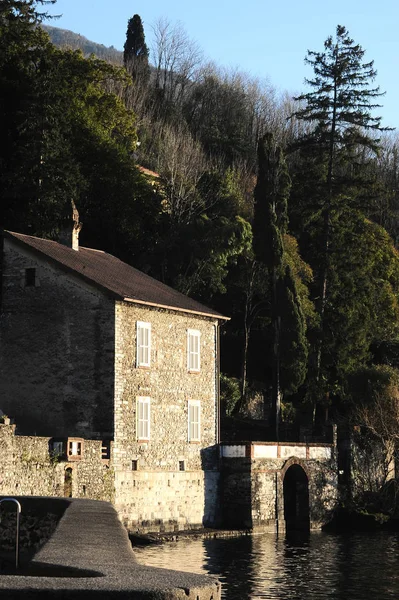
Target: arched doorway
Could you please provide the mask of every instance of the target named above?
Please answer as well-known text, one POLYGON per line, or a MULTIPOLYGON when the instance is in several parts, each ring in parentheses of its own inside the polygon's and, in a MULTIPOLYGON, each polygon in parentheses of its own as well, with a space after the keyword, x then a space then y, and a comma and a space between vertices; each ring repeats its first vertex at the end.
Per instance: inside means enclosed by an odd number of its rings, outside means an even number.
POLYGON ((73 470, 70 466, 65 469, 64 480, 64 496, 67 497, 72 497, 73 483, 73 470))
POLYGON ((308 531, 310 528, 309 503, 309 497, 308 478, 306 473, 302 467, 298 464, 293 464, 287 470, 285 474, 283 483, 284 505, 284 517, 287 531, 297 531, 295 530, 308 531))

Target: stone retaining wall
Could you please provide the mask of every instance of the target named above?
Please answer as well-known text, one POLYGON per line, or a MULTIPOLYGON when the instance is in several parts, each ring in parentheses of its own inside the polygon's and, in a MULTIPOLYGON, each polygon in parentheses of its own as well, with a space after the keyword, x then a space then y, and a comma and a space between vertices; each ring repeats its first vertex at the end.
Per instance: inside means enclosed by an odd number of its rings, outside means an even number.
POLYGON ((157 531, 174 531, 199 528, 205 525, 215 525, 219 521, 217 512, 219 492, 218 488, 219 480, 219 472, 190 471, 180 472, 115 472, 115 479, 116 489, 118 489, 116 507, 122 521, 130 532, 138 532, 143 533, 157 531))

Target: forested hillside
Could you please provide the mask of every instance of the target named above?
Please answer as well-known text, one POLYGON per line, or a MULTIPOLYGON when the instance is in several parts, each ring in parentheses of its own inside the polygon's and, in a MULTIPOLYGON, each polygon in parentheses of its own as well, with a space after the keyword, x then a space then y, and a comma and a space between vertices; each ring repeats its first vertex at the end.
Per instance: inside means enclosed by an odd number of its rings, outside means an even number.
MULTIPOLYGON (((314 72, 303 94, 296 99, 277 94, 272 86, 245 73, 226 70, 204 60, 200 48, 180 26, 161 19, 154 26, 155 49, 150 57, 140 16, 129 19, 122 66, 109 62, 74 49, 55 46, 40 26, 45 3, 38 0, 4 0, 0 7, 0 129, 1 224, 8 229, 56 239, 74 199, 82 222, 81 243, 103 249, 232 317, 222 331, 222 388, 226 412, 242 413, 257 389, 261 392, 273 424, 315 423, 350 414, 373 421, 373 408, 382 403, 386 414, 393 414, 396 405, 399 358, 398 297, 399 291, 398 140, 394 132, 381 129, 377 106, 382 100, 373 63, 365 61, 363 48, 339 25, 322 47, 305 55, 314 72), (153 183, 138 167, 144 166, 159 174, 153 183)), ((307 49, 297 49, 299 62, 307 49)))
POLYGON ((43 29, 47 32, 53 44, 61 48, 76 50, 81 50, 84 56, 89 57, 92 53, 98 58, 111 62, 117 65, 123 64, 123 53, 112 47, 107 47, 102 44, 94 42, 79 34, 71 31, 56 27, 42 24, 43 29))

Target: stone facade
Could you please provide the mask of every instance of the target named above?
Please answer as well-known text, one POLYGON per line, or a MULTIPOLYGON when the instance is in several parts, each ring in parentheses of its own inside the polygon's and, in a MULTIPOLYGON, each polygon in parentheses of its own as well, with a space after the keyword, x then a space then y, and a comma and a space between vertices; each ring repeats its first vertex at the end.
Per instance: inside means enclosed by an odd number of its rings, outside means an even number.
POLYGON ((113 461, 116 479, 116 506, 129 528, 142 531, 160 527, 169 530, 214 523, 216 518, 216 493, 218 458, 216 448, 218 419, 217 351, 218 321, 156 308, 142 307, 123 302, 116 305, 115 412, 115 439, 113 461), (136 326, 138 321, 151 324, 150 366, 140 367, 136 366, 136 326), (150 398, 150 435, 148 440, 139 440, 137 428, 137 400, 141 397, 150 398), (190 373, 187 364, 187 333, 190 329, 198 331, 200 340, 200 370, 190 373), (188 400, 198 401, 200 408, 200 441, 189 442, 188 434, 188 400), (216 492, 211 502, 211 492, 205 493, 205 481, 213 480, 210 488, 216 492))
POLYGON ((23 494, 68 495, 71 490, 74 497, 86 496, 95 499, 112 499, 126 526, 135 531, 170 530, 215 524, 217 519, 219 467, 218 450, 218 320, 216 316, 132 301, 115 299, 115 295, 35 250, 6 236, 3 249, 0 336, 0 409, 12 418, 17 427, 17 436, 13 438, 15 478, 10 467, 2 492, 23 494), (49 453, 51 439, 83 438, 85 455, 79 460, 53 465, 49 453), (150 324, 150 363, 145 366, 137 365, 137 323, 150 324), (139 439, 137 410, 139 397, 148 399, 148 439, 139 439), (194 331, 198 340, 199 369, 188 369, 188 331, 194 331), (29 455, 35 457, 31 471, 43 474, 43 481, 34 477, 29 485, 18 457, 23 456, 25 444, 29 455), (197 406, 196 439, 189 439, 189 401, 197 406), (113 439, 108 471, 101 458, 102 443, 113 439), (68 472, 70 490, 65 491, 65 468, 68 472), (96 467, 87 457, 95 455, 96 467))
POLYGON ((18 426, 18 432, 48 436, 80 436, 88 438, 112 437, 113 433, 114 341, 114 303, 94 287, 88 285, 44 259, 40 259, 27 249, 20 248, 5 240, 3 256, 3 276, 0 330, 0 407, 3 412, 13 417, 18 426), (35 269, 35 285, 25 285, 26 269, 35 269))
MULTIPOLYGON (((265 442, 252 443, 224 444, 221 449, 222 459, 222 469, 221 494, 223 511, 222 516, 224 525, 228 527, 242 527, 258 530, 284 530, 286 525, 286 499, 287 493, 284 482, 290 467, 297 469, 296 476, 302 473, 303 477, 299 482, 306 481, 307 506, 305 512, 309 518, 311 528, 318 529, 330 519, 337 502, 337 471, 335 446, 326 444, 312 444, 300 443, 296 444, 265 442)), ((294 500, 299 502, 299 497, 294 500)))

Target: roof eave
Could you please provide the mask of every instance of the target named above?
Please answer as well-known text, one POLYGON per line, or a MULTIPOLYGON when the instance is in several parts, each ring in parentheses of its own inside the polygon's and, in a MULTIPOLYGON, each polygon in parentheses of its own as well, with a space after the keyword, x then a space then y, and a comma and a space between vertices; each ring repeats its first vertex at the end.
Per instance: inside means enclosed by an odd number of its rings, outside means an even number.
POLYGON ((126 302, 128 302, 148 306, 158 308, 191 314, 225 321, 229 321, 231 318, 218 314, 205 312, 173 306, 157 303, 135 299, 133 298, 126 297, 122 299, 126 302))

